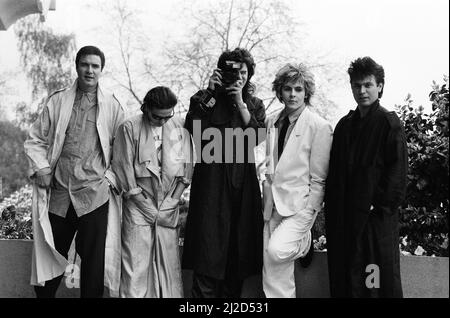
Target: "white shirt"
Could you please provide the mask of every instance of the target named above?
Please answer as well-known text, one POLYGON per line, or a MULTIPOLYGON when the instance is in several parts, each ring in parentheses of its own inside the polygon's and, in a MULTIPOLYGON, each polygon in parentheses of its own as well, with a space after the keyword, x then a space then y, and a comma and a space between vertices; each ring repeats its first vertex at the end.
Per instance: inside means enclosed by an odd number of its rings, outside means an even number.
POLYGON ((155 145, 156 152, 157 152, 158 166, 159 174, 161 171, 161 167, 162 163, 161 159, 162 141, 162 126, 159 127, 155 126, 151 126, 151 130, 152 132, 155 145))

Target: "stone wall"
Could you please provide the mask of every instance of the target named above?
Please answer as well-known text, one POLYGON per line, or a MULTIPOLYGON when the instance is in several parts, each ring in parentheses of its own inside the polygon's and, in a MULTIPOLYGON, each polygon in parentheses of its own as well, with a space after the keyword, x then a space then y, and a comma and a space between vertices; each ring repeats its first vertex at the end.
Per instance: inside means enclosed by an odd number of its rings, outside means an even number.
MULTIPOLYGON (((401 256, 401 270, 404 298, 427 298, 432 297, 449 298, 449 257, 441 257, 401 256)), ((0 240, 0 298, 14 297, 19 298, 27 298, 34 297, 33 287, 29 285, 31 265, 32 241, 26 240, 0 240)), ((329 298, 329 288, 326 252, 315 252, 312 264, 306 270, 296 265, 297 298, 329 298)), ((263 296, 261 278, 260 276, 254 276, 246 280, 243 288, 242 297, 258 298, 263 296)), ((64 279, 58 291, 57 297, 79 297, 79 289, 74 288, 70 289, 65 287, 64 279)), ((192 271, 183 271, 183 275, 185 295, 188 296, 191 285, 192 271)))

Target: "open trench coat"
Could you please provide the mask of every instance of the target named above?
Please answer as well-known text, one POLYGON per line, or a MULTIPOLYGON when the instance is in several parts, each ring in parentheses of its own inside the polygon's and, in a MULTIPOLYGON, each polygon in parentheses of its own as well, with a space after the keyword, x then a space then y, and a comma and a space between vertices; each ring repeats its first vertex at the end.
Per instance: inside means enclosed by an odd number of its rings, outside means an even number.
POLYGON ((325 203, 325 212, 331 297, 402 297, 400 273, 398 207, 404 199, 406 186, 406 175, 408 166, 406 141, 403 126, 395 113, 387 110, 375 102, 366 116, 360 119, 359 110, 352 111, 340 120, 335 129, 331 152, 328 177, 326 182, 325 203), (379 288, 366 288, 366 278, 371 272, 366 271, 367 266, 373 264, 379 267, 379 288))
MULTIPOLYGON (((217 142, 225 148, 224 130, 228 128, 239 128, 253 130, 256 134, 259 127, 263 132, 262 142, 265 136, 265 108, 263 102, 258 98, 251 96, 245 101, 251 116, 250 123, 245 127, 238 111, 230 104, 218 97, 216 105, 210 110, 204 110, 200 105, 203 91, 200 91, 191 98, 189 111, 186 118, 186 127, 193 136, 197 152, 197 161, 192 179, 189 210, 187 220, 183 254, 183 268, 193 270, 198 274, 221 280, 225 279, 227 261, 237 264, 237 270, 232 274, 242 280, 251 275, 261 273, 262 267, 263 237, 263 225, 261 195, 254 162, 251 157, 254 149, 245 142, 244 146, 246 155, 243 163, 232 163, 204 162, 200 155, 210 142, 217 142), (197 133, 203 133, 208 127, 221 132, 211 139, 201 141, 197 133), (201 121, 201 131, 196 131, 195 126, 201 121), (247 155, 250 146, 251 153, 247 155)), ((239 153, 239 149, 233 149, 233 154, 239 153)), ((224 152, 221 157, 223 161, 224 152)))
POLYGON ((120 189, 124 192, 122 232, 122 270, 120 292, 120 297, 144 298, 170 298, 183 297, 182 273, 180 264, 179 233, 179 200, 171 197, 179 181, 185 184, 189 184, 192 177, 194 157, 192 144, 189 133, 185 130, 181 119, 174 117, 165 123, 162 128, 161 170, 158 169, 158 161, 153 132, 147 119, 141 114, 126 120, 118 131, 114 146, 114 156, 112 167, 117 177, 120 189), (136 202, 135 194, 143 193, 146 199, 142 202, 136 202))
MULTIPOLYGON (((39 170, 50 167, 53 173, 64 145, 65 134, 71 115, 77 88, 77 81, 71 87, 56 92, 48 97, 41 113, 30 129, 29 137, 24 144, 25 152, 29 160, 30 166, 28 174, 31 178, 39 170)), ((41 286, 47 281, 59 276, 65 272, 68 262, 63 256, 56 251, 51 226, 48 215, 49 199, 51 195, 51 189, 40 188, 35 183, 33 187, 32 212, 34 243, 33 248, 31 278, 31 284, 41 286)), ((117 296, 120 279, 120 239, 121 199, 114 192, 110 191, 107 234, 105 250, 105 286, 109 289, 111 296, 117 296)), ((105 163, 109 168, 112 152, 112 146, 115 133, 124 118, 124 111, 114 95, 102 89, 99 84, 97 91, 98 108, 97 113, 97 129, 105 163)), ((112 186, 116 186, 115 174, 109 169, 105 172, 105 177, 112 186)))

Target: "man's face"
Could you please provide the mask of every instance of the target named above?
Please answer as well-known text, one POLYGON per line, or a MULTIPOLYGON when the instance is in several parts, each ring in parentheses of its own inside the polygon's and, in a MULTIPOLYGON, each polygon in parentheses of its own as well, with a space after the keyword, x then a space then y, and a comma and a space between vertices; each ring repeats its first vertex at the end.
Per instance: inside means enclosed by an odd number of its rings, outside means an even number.
POLYGON ((92 89, 96 87, 99 79, 102 72, 101 67, 101 60, 100 56, 96 55, 83 55, 80 59, 76 69, 78 76, 78 82, 81 89, 85 90, 92 89))
POLYGON ((370 75, 361 79, 352 80, 354 81, 351 84, 352 92, 355 100, 360 107, 365 107, 369 106, 375 102, 378 98, 379 94, 383 87, 382 83, 377 84, 376 80, 374 75, 370 75))
POLYGON ((248 78, 248 68, 246 64, 247 63, 242 63, 242 66, 240 70, 239 71, 239 77, 238 81, 240 81, 243 88, 244 85, 245 86, 246 83, 248 78))
POLYGON ((281 93, 282 101, 287 109, 291 110, 295 110, 305 105, 305 91, 303 83, 299 80, 295 81, 292 81, 285 84, 283 86, 281 89, 281 93))
POLYGON ((174 113, 174 107, 168 109, 164 109, 154 108, 149 111, 147 116, 152 126, 160 127, 164 125, 169 119, 173 117, 174 113))

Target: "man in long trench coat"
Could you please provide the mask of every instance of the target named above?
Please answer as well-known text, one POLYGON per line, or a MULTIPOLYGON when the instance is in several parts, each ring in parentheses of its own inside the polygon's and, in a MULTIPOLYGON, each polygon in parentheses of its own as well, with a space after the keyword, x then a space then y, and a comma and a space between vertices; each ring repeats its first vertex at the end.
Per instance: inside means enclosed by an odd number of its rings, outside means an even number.
POLYGON ((120 189, 124 192, 122 230, 122 255, 120 296, 138 298, 166 298, 183 297, 183 289, 180 260, 179 235, 179 210, 178 206, 182 192, 189 184, 192 176, 193 162, 193 151, 189 133, 184 129, 182 119, 173 116, 177 98, 169 88, 160 86, 152 89, 146 94, 141 109, 143 113, 126 120, 119 128, 115 141, 112 167, 117 177, 120 189))
POLYGON ((353 60, 348 70, 353 96, 358 105, 356 109, 341 119, 335 129, 331 152, 328 177, 326 183, 325 206, 326 226, 330 289, 332 297, 402 297, 402 292, 400 272, 398 208, 405 196, 407 165, 407 154, 406 141, 403 126, 395 113, 387 110, 380 105, 379 99, 382 95, 384 86, 384 68, 369 57, 353 60))
POLYGON ((117 233, 120 228, 120 199, 114 194, 115 176, 109 168, 115 131, 123 120, 124 112, 114 95, 101 88, 98 82, 105 64, 104 54, 97 47, 87 46, 79 49, 75 61, 78 77, 72 87, 57 92, 49 96, 41 113, 30 129, 29 137, 24 145, 30 164, 29 176, 33 179, 33 192, 32 213, 34 238, 31 279, 38 297, 54 297, 68 264, 67 257, 73 238, 76 232, 76 250, 81 259, 81 275, 80 279, 81 297, 102 297, 105 284, 109 289, 112 296, 117 295, 119 286, 120 238, 117 233))

